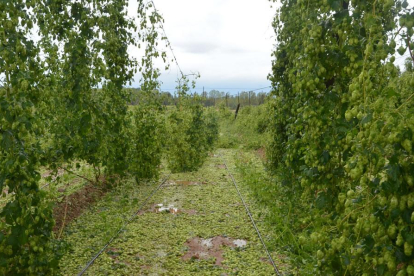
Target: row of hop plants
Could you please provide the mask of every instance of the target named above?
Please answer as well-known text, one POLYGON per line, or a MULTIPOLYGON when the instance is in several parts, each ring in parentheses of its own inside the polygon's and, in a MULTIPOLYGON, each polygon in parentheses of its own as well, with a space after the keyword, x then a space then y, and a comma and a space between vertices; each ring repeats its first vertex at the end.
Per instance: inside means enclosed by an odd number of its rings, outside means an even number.
POLYGON ((207 157, 209 152, 212 151, 218 139, 219 131, 219 119, 218 112, 212 108, 204 108, 201 97, 197 96, 196 94, 192 96, 188 94, 189 90, 188 81, 184 77, 179 83, 178 89, 179 99, 178 103, 168 115, 167 122, 167 132, 168 136, 166 140, 166 150, 168 165, 172 172, 183 172, 196 170, 201 167, 207 157))
POLYGON ((166 162, 168 167, 172 172, 183 172, 194 171, 200 168, 207 157, 209 152, 213 151, 218 139, 219 130, 218 123, 219 119, 217 111, 211 108, 204 108, 200 98, 182 93, 178 103, 172 110, 166 110, 159 106, 156 108, 152 105, 141 103, 135 107, 131 114, 132 116, 132 125, 130 133, 131 141, 133 146, 129 156, 131 171, 137 181, 144 179, 149 179, 158 177, 163 158, 166 162))
POLYGON ((295 218, 287 222, 293 230, 302 249, 309 253, 315 266, 308 273, 347 275, 414 275, 414 154, 413 150, 414 132, 414 74, 412 69, 413 59, 407 60, 406 70, 402 73, 394 64, 397 48, 400 55, 409 52, 413 58, 414 13, 406 1, 375 1, 345 0, 303 1, 283 1, 274 22, 278 45, 274 53, 273 72, 270 78, 274 87, 271 103, 271 126, 272 140, 267 150, 268 166, 278 177, 282 200, 292 202, 295 218))
MULTIPOLYGON (((107 0, 63 1, 17 0, 0 2, 0 151, 0 191, 4 197, 8 190, 8 200, 0 212, 0 275, 48 275, 57 273, 64 246, 53 234, 54 221, 52 216, 53 202, 39 186, 41 168, 52 169, 56 175, 59 168, 75 163, 86 163, 94 169, 98 181, 102 172, 109 182, 132 176, 139 180, 157 177, 166 138, 179 134, 173 131, 166 137, 166 121, 161 105, 150 99, 160 98, 153 94, 158 85, 159 70, 153 66, 155 59, 160 58, 166 62, 166 53, 158 48, 166 38, 161 35, 163 20, 151 2, 138 0, 138 16, 134 19, 127 16, 128 2, 107 0), (142 74, 141 89, 148 100, 130 112, 127 105, 131 97, 124 87, 132 82, 135 73, 142 74), (145 54, 141 60, 133 59, 128 52, 129 47, 144 48, 145 54)), ((191 107, 188 113, 192 119, 188 119, 186 136, 199 135, 200 131, 208 130, 214 122, 204 118, 203 110, 191 107)), ((205 155, 205 145, 191 140, 186 146, 193 146, 205 155)), ((193 170, 200 165, 200 161, 194 160, 193 170)), ((213 145, 210 138, 207 143, 213 145)))

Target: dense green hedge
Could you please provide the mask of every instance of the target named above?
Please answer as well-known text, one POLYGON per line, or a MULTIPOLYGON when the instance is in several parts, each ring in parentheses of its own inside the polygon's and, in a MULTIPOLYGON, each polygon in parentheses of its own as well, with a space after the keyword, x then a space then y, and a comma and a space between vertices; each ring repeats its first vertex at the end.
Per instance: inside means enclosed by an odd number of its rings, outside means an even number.
POLYGON ((212 109, 205 109, 202 105, 200 99, 196 97, 189 97, 188 95, 182 94, 179 99, 179 103, 173 111, 169 115, 167 119, 167 132, 166 149, 169 168, 174 172, 180 172, 197 170, 204 163, 209 151, 213 149, 218 137, 218 118, 216 112, 212 109))
POLYGON ((292 229, 299 234, 299 241, 317 260, 318 270, 320 274, 380 275, 405 274, 414 275, 414 224, 414 161, 412 142, 414 138, 414 74, 408 70, 402 74, 394 67, 396 39, 401 46, 397 51, 402 54, 412 46, 410 42, 413 33, 414 17, 412 11, 407 9, 406 1, 283 1, 274 25, 278 41, 271 79, 274 89, 272 100, 271 125, 272 141, 268 148, 269 166, 274 173, 279 173, 280 183, 287 189, 280 197, 296 203, 292 207, 300 211, 295 219, 290 222, 292 229))
POLYGON ((164 113, 160 106, 143 103, 135 106, 131 113, 131 124, 129 137, 130 141, 130 145, 128 153, 129 166, 129 171, 135 178, 137 182, 143 179, 152 179, 158 177, 160 168, 164 141, 165 139, 165 126, 164 113))
MULTIPOLYGON (((60 167, 77 162, 86 162, 93 167, 97 183, 103 171, 107 178, 116 179, 136 172, 136 166, 131 166, 128 157, 137 137, 129 137, 130 133, 152 131, 152 126, 136 120, 146 120, 137 114, 133 125, 128 114, 128 94, 123 87, 131 83, 135 74, 140 71, 142 75, 141 90, 147 92, 156 89, 159 72, 153 65, 154 58, 166 59, 165 52, 160 52, 156 46, 165 38, 159 32, 162 19, 154 8, 153 4, 138 0, 138 13, 137 22, 127 16, 128 1, 63 1, 18 0, 14 1, 0 1, 0 75, 2 87, 0 91, 0 190, 7 200, 0 213, 0 275, 49 275, 57 273, 61 249, 52 232, 54 224, 52 213, 53 204, 39 186, 41 167, 57 171, 60 167), (138 62, 128 54, 131 46, 145 47, 145 56, 138 62)), ((154 166, 157 162, 153 162, 146 168, 154 166)), ((139 159, 146 159, 138 153, 139 159)))

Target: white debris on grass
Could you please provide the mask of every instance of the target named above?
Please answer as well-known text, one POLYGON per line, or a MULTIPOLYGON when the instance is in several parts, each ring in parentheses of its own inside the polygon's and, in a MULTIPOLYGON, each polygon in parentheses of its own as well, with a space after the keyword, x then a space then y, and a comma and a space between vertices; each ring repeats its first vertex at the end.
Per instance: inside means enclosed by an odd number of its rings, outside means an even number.
POLYGON ((212 238, 208 239, 202 239, 201 241, 201 245, 205 247, 209 248, 213 247, 212 238))
POLYGON ((247 241, 240 239, 236 239, 238 240, 234 240, 233 243, 235 246, 239 248, 244 247, 247 245, 247 241))
POLYGON ((157 210, 158 212, 162 212, 166 211, 176 214, 178 212, 178 208, 175 208, 174 205, 168 205, 168 207, 164 207, 164 205, 162 204, 157 204, 157 210))

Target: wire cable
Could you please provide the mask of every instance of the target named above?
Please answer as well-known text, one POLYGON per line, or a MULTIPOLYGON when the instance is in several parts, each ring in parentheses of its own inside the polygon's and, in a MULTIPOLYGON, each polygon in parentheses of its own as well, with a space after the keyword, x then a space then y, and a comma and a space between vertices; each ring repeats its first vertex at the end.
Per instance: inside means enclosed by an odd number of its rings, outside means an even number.
POLYGON ((258 228, 257 227, 255 222, 245 201, 244 200, 243 196, 241 194, 237 184, 226 163, 223 157, 220 155, 225 167, 231 178, 239 196, 242 201, 242 202, 251 221, 253 226, 256 231, 259 238, 264 248, 273 267, 275 271, 276 275, 280 276, 282 275, 279 271, 270 253, 267 248, 258 228))
POLYGON ((165 183, 169 178, 171 174, 168 174, 163 180, 160 185, 155 188, 144 201, 139 208, 130 218, 117 232, 105 245, 87 264, 83 269, 78 275, 79 276, 83 275, 86 271, 94 262, 104 251, 119 235, 122 231, 124 231, 126 226, 130 224, 132 221, 138 214, 141 210, 152 197, 165 183))
POLYGON ((272 86, 268 86, 268 87, 259 88, 254 90, 250 90, 249 92, 252 92, 264 89, 271 88, 272 88, 272 86))
MULTIPOLYGON (((166 33, 163 22, 160 22, 161 28, 164 34, 164 36, 167 42, 167 46, 168 46, 172 54, 174 60, 181 74, 182 78, 186 77, 185 76, 179 64, 173 49, 169 39, 166 33)), ((155 2, 152 0, 148 1, 151 2, 156 13, 160 14, 158 10, 155 5, 155 2)))

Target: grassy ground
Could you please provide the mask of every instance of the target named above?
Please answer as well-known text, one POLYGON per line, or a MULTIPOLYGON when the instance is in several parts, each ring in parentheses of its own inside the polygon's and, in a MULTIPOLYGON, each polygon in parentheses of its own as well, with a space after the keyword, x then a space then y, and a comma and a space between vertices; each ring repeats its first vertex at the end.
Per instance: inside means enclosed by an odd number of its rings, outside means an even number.
POLYGON ((227 109, 223 109, 219 110, 221 118, 220 119, 220 135, 218 145, 221 148, 241 148, 245 150, 257 149, 261 148, 265 145, 268 138, 268 135, 265 130, 268 123, 268 117, 266 117, 266 106, 262 105, 263 106, 244 106, 240 108, 237 118, 235 118, 234 113, 227 109))
MULTIPOLYGON (((237 171, 235 157, 239 151, 232 149, 220 149, 215 155, 210 157, 199 171, 191 173, 172 174, 166 184, 146 205, 143 210, 87 271, 88 275, 192 275, 196 273, 202 275, 272 275, 274 268, 269 264, 262 246, 253 228, 228 174, 223 165, 223 157, 238 180, 242 177, 237 171), (187 242, 197 237, 203 239, 219 237, 232 241, 239 239, 248 242, 244 247, 221 246, 218 253, 223 257, 222 265, 216 265, 217 251, 216 257, 200 256, 184 260, 182 256, 191 255, 191 249, 187 242), (174 206, 169 211, 157 212, 157 203, 166 206, 174 206)), ((156 187, 157 183, 137 184, 130 182, 110 193, 91 209, 66 228, 64 239, 71 244, 71 249, 64 257, 61 263, 61 273, 66 276, 78 273, 82 268, 118 229, 129 216, 134 213, 147 194, 156 187)), ((272 237, 271 232, 260 218, 261 211, 242 182, 240 182, 242 192, 248 202, 254 203, 250 207, 266 241, 272 237)), ((272 250, 272 255, 280 269, 285 272, 289 271, 289 260, 277 252, 272 250)), ((164 175, 169 173, 164 171, 164 175)))

